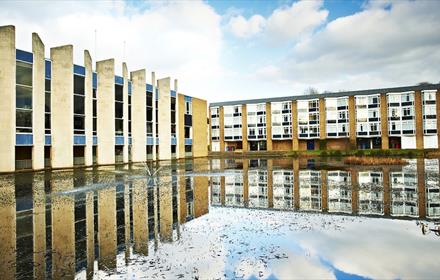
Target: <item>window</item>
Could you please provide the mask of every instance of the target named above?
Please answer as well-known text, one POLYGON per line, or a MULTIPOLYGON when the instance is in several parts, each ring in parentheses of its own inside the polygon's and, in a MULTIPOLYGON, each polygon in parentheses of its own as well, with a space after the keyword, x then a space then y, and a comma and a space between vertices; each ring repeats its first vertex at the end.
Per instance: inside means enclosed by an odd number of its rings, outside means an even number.
POLYGON ((82 76, 76 75, 75 74, 73 78, 74 82, 74 90, 73 94, 74 100, 74 134, 85 134, 85 98, 84 93, 85 95, 84 88, 85 78, 82 76))
POLYGON ((189 126, 185 126, 184 131, 184 138, 189 139, 193 138, 192 137, 192 132, 191 134, 192 130, 191 132, 192 128, 189 126))
POLYGON ((32 64, 17 61, 16 64, 16 132, 27 133, 32 133, 32 64))
POLYGON ((185 101, 185 114, 190 115, 192 114, 192 105, 191 101, 185 101))

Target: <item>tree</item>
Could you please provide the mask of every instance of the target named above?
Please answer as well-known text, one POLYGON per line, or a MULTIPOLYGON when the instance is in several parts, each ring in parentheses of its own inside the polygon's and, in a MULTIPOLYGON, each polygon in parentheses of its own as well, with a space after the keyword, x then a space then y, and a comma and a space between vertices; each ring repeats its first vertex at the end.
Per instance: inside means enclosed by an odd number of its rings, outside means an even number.
POLYGON ((310 87, 306 89, 304 93, 308 95, 315 95, 319 94, 319 92, 316 88, 310 87))

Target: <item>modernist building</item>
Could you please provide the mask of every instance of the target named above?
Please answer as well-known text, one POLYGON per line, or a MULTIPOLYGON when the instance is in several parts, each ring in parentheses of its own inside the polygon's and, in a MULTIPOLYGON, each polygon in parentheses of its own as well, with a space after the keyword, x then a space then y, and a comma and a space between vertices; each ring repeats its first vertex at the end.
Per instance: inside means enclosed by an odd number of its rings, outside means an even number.
POLYGON ((10 172, 19 169, 67 168, 76 165, 99 165, 157 160, 168 160, 174 158, 207 156, 208 139, 206 126, 207 114, 207 105, 206 101, 178 93, 177 80, 171 88, 171 78, 156 79, 153 71, 151 84, 146 83, 146 73, 144 69, 128 73, 127 65, 123 62, 121 76, 115 74, 115 61, 111 59, 96 62, 95 72, 92 66, 92 59, 88 51, 84 50, 84 65, 74 65, 73 60, 73 46, 69 45, 50 48, 50 59, 44 58, 45 47, 37 33, 32 33, 32 52, 15 49, 15 26, 2 26, 0 30, 0 172, 10 172))
POLYGON ((437 149, 439 145, 440 105, 437 101, 440 97, 440 84, 378 89, 309 95, 223 102, 210 104, 210 152, 221 152, 236 151, 241 152, 256 151, 276 151, 330 149, 334 150, 351 149, 437 149))

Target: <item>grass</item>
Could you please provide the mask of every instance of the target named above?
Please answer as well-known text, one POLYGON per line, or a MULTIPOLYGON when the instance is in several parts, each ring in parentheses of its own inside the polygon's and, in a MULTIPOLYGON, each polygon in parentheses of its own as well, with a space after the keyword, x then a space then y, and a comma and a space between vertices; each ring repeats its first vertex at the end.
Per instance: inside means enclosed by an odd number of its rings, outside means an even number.
POLYGON ((288 153, 288 156, 295 157, 347 157, 351 156, 362 157, 404 157, 411 158, 420 157, 431 158, 440 156, 440 152, 437 150, 419 150, 417 149, 407 150, 391 149, 387 150, 375 149, 370 150, 320 150, 292 151, 288 153))
POLYGON ((406 165, 408 162, 399 157, 377 157, 353 156, 349 156, 343 159, 345 164, 362 165, 406 165))

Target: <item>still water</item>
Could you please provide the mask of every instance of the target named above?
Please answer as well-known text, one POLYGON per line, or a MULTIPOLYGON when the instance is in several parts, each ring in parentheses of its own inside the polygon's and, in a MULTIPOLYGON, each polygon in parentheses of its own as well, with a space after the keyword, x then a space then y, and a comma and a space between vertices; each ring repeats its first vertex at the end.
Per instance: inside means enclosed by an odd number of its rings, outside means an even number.
POLYGON ((256 279, 327 278, 346 279, 409 278, 438 279, 440 275, 438 256, 440 249, 440 237, 435 230, 439 227, 440 210, 439 159, 413 159, 405 166, 369 167, 347 166, 336 160, 323 161, 307 159, 202 159, 154 165, 136 165, 65 171, 27 173, 0 176, 0 279, 50 278, 55 279, 176 279, 181 278, 218 279, 229 278, 256 279))

